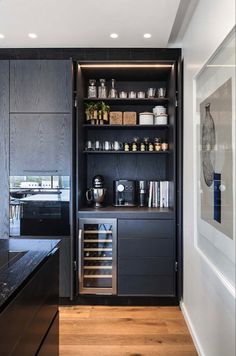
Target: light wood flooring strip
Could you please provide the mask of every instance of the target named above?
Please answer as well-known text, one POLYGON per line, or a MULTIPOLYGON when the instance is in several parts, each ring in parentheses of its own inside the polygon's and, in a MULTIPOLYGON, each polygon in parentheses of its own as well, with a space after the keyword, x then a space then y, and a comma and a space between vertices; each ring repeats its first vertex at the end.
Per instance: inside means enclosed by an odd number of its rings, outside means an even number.
POLYGON ((60 356, 68 356, 72 355, 79 356, 158 356, 196 356, 197 354, 181 312, 178 307, 131 307, 87 306, 69 306, 60 308, 60 356))

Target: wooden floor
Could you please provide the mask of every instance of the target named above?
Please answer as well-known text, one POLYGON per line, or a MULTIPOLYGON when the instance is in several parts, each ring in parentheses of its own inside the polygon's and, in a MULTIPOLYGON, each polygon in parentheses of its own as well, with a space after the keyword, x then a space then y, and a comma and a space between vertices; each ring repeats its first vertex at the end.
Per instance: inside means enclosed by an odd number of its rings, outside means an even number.
POLYGON ((178 307, 131 307, 87 306, 72 306, 68 307, 60 307, 60 356, 130 356, 169 356, 189 356, 197 355, 196 351, 181 312, 178 307))

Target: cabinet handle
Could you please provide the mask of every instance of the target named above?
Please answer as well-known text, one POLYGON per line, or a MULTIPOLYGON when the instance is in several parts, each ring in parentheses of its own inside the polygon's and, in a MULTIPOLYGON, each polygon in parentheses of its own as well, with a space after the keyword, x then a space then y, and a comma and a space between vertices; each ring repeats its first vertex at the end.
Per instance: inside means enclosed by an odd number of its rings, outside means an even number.
POLYGON ((79 229, 78 237, 78 241, 79 257, 79 284, 82 285, 83 285, 82 276, 82 229, 79 229))

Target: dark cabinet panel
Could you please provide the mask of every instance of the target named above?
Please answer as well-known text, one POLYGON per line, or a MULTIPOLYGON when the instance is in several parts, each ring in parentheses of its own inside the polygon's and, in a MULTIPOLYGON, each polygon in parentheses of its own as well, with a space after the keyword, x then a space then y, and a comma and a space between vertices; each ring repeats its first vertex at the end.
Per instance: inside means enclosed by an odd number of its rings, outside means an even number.
POLYGON ((64 113, 71 112, 72 100, 72 71, 71 62, 68 60, 12 60, 10 63, 10 112, 31 112, 64 113))
POLYGON ((118 221, 118 295, 138 295, 175 296, 175 263, 174 220, 128 220, 122 219, 118 221))
POLYGON ((147 274, 148 275, 119 275, 118 280, 119 291, 119 295, 148 295, 169 296, 174 296, 175 292, 174 291, 174 283, 172 275, 155 276, 147 274))
POLYGON ((56 250, 20 291, 0 315, 0 335, 1 355, 21 355, 28 356, 35 355, 47 332, 58 310, 58 261, 59 254, 56 250))
POLYGON ((59 273, 59 296, 62 297, 70 297, 71 289, 71 265, 72 263, 71 258, 72 260, 71 251, 71 240, 69 237, 65 237, 61 239, 60 252, 59 273))
POLYGON ((0 234, 1 238, 5 238, 9 237, 9 61, 0 61, 0 173, 0 190, 1 194, 0 215, 0 234))
POLYGON ((30 174, 35 175, 70 175, 71 147, 71 114, 10 114, 10 175, 26 175, 30 174))
POLYGON ((149 238, 147 237, 154 238, 174 238, 174 221, 172 220, 127 220, 123 219, 118 221, 118 230, 119 238, 149 238))
POLYGON ((38 350, 37 356, 43 356, 47 355, 52 356, 58 356, 59 354, 59 314, 58 312, 49 330, 39 351, 38 350))
POLYGON ((144 237, 145 238, 133 238, 121 239, 119 236, 118 243, 118 258, 137 257, 139 258, 146 257, 174 256, 173 241, 170 239, 160 239, 156 238, 156 239, 152 238, 152 239, 144 237))
POLYGON ((161 275, 172 274, 174 266, 173 259, 172 257, 160 257, 152 258, 148 257, 136 258, 128 257, 130 258, 123 259, 119 259, 119 273, 122 275, 161 275))

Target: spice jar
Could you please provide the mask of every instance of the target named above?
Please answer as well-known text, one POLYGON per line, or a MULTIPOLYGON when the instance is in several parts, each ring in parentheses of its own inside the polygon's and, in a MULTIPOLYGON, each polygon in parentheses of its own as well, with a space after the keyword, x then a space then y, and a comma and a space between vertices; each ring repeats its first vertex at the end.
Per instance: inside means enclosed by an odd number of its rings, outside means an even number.
POLYGON ((139 138, 138 137, 134 137, 133 140, 131 147, 132 151, 134 152, 138 151, 138 144, 139 138))
POLYGON ((153 150, 154 152, 154 144, 151 142, 149 142, 148 149, 148 151, 152 152, 153 150))
POLYGON ((146 151, 146 146, 145 142, 141 142, 140 145, 140 151, 142 152, 146 151))
POLYGON ((157 137, 157 138, 154 139, 154 147, 155 151, 161 151, 162 149, 161 139, 157 137))
POLYGON ((149 143, 148 140, 149 142, 149 137, 144 137, 145 150, 148 151, 149 149, 149 143))
POLYGON ((124 151, 126 152, 130 151, 130 147, 129 143, 124 143, 124 151))
POLYGON ((162 143, 162 149, 163 151, 167 151, 169 147, 168 143, 162 143))

